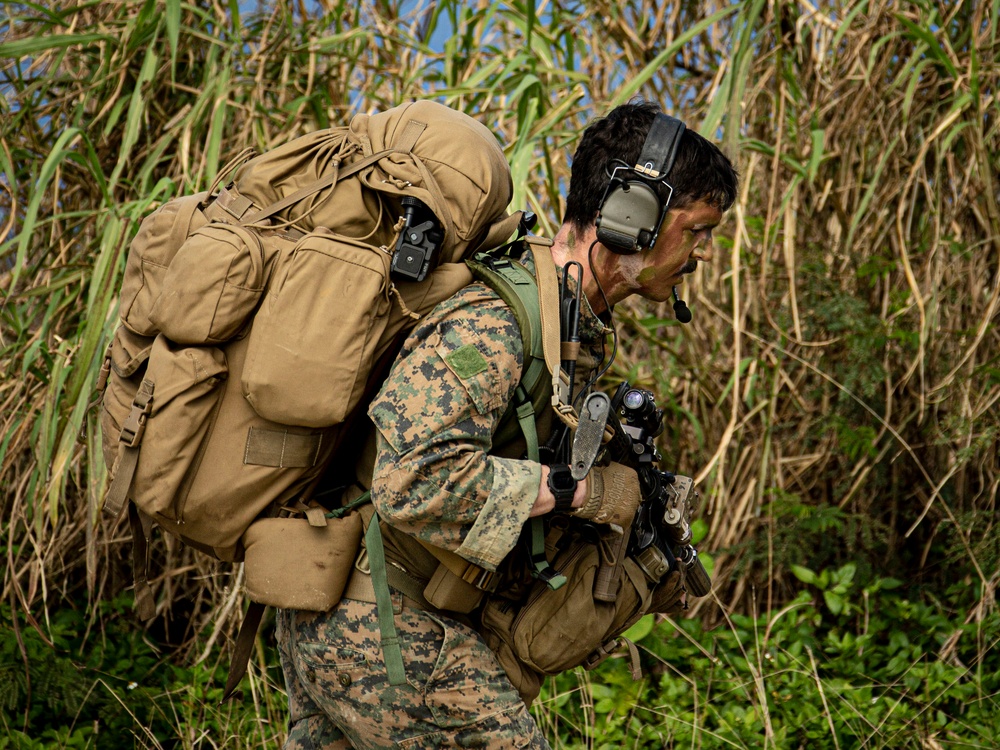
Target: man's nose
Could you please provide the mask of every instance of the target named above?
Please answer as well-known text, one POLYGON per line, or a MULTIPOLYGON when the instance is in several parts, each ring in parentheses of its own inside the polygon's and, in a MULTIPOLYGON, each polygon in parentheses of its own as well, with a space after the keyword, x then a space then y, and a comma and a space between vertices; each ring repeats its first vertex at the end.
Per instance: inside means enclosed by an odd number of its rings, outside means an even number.
POLYGON ((708 262, 712 260, 713 256, 713 243, 711 239, 700 241, 692 253, 692 257, 696 260, 703 262, 708 262))

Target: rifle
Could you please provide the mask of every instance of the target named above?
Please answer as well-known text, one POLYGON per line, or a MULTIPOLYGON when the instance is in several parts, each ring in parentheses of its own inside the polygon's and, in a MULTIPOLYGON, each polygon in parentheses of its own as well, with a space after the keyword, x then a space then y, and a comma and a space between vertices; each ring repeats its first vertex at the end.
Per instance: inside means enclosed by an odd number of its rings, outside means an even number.
MULTIPOLYGON (((692 596, 701 597, 709 593, 713 584, 693 545, 690 523, 698 498, 690 478, 659 469, 661 458, 654 441, 663 430, 663 410, 657 407, 652 393, 631 387, 627 382, 621 384, 611 400, 603 393, 590 394, 581 411, 582 419, 611 430, 612 437, 603 447, 598 457, 601 462, 617 462, 633 468, 638 475, 642 500, 629 532, 627 554, 636 561, 651 581, 660 581, 669 572, 683 567, 687 589, 692 596)), ((599 572, 594 596, 611 601, 615 593, 602 587, 600 579, 615 580, 615 565, 599 572)))
MULTIPOLYGON (((599 391, 588 395, 580 410, 580 418, 570 447, 567 430, 557 431, 549 447, 557 461, 550 464, 550 486, 554 472, 558 472, 567 490, 585 477, 596 462, 617 462, 633 468, 638 476, 642 498, 636 515, 628 528, 611 528, 602 533, 609 554, 596 575, 594 598, 610 602, 616 599, 619 570, 627 555, 635 560, 651 582, 658 582, 671 571, 683 567, 687 589, 693 596, 702 597, 709 593, 713 584, 693 545, 690 522, 698 496, 691 479, 659 469, 661 458, 654 441, 663 430, 663 410, 657 407, 652 392, 634 388, 624 381, 611 399, 599 391), (607 427, 613 435, 606 445, 602 445, 607 427)), ((579 342, 580 297, 582 288, 582 267, 576 262, 567 265, 560 290, 563 367, 570 375, 570 403, 574 403, 572 387, 579 342), (568 282, 573 265, 578 273, 576 294, 571 293, 568 282)))

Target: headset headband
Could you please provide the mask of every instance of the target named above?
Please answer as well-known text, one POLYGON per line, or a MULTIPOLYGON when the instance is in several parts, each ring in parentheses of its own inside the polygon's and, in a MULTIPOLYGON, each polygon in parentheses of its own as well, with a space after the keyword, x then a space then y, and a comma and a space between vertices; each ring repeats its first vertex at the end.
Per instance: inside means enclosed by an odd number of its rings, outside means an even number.
POLYGON ((685 127, 684 123, 678 119, 658 112, 645 141, 639 159, 634 169, 639 174, 654 180, 663 179, 669 172, 675 159, 685 127))

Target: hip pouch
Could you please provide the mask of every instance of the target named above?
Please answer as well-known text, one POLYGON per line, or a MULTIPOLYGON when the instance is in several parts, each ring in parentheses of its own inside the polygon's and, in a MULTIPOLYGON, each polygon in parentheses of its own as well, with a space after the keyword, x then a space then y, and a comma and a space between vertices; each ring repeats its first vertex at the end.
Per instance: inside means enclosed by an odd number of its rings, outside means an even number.
POLYGON ((567 578, 567 583, 554 590, 540 580, 534 583, 524 605, 512 618, 505 612, 511 603, 494 597, 486 605, 483 616, 484 627, 489 628, 489 623, 509 624, 508 633, 497 632, 493 637, 504 641, 511 654, 530 669, 543 674, 554 675, 586 663, 601 647, 613 640, 640 619, 649 607, 652 591, 650 583, 637 564, 629 558, 618 561, 613 550, 614 544, 604 535, 597 539, 574 535, 573 540, 555 556, 552 565, 567 578), (602 581, 598 590, 611 591, 611 596, 594 597, 599 577, 602 581), (609 580, 607 571, 613 571, 613 578, 609 580))
POLYGON ((244 535, 246 593, 252 601, 280 608, 326 612, 339 603, 359 550, 362 534, 361 514, 355 511, 341 517, 327 518, 321 508, 310 508, 306 515, 260 519, 251 524, 244 535))

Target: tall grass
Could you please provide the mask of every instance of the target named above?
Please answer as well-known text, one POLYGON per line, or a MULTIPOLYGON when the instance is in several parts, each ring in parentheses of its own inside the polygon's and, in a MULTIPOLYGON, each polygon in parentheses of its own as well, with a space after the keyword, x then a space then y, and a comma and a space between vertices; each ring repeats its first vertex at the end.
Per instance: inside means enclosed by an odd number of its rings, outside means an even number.
MULTIPOLYGON (((589 118, 636 93, 659 101, 729 149, 744 174, 740 197, 720 231, 715 260, 687 285, 695 322, 680 328, 659 306, 624 304, 616 315, 625 346, 612 374, 657 391, 668 413, 663 450, 677 470, 697 475, 710 532, 702 547, 715 551, 719 605, 700 605, 695 614, 712 624, 729 612, 776 611, 803 588, 792 565, 818 571, 854 562, 861 580, 898 577, 914 597, 942 597, 954 581, 966 581, 977 594, 955 617, 972 622, 994 621, 1000 554, 997 508, 1000 423, 1000 182, 998 1, 790 0, 538 3, 266 2, 251 11, 247 3, 166 2, 4 4, 0 24, 0 520, 0 547, 5 557, 2 599, 50 635, 54 614, 69 601, 99 602, 128 585, 127 532, 107 526, 97 514, 107 478, 100 457, 94 386, 103 349, 116 323, 116 293, 129 241, 141 217, 172 196, 206 188, 228 157, 249 146, 262 150, 305 132, 414 97, 433 97, 477 116, 500 136, 515 174, 515 206, 529 206, 541 216, 540 233, 557 228, 572 148, 589 118)), ((211 630, 235 575, 166 541, 157 550, 159 627, 184 657, 208 654, 205 638, 231 635, 233 617, 211 630)))

